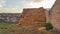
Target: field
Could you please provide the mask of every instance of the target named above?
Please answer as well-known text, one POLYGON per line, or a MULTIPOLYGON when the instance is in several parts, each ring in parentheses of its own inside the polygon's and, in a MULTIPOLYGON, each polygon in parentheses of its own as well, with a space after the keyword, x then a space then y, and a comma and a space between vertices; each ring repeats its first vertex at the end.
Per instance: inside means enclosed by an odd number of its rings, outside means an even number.
POLYGON ((34 30, 23 28, 21 26, 21 29, 18 25, 17 27, 16 24, 12 23, 0 23, 0 34, 41 34, 39 33, 44 34, 56 34, 56 31, 53 30, 49 31, 45 31, 39 32, 38 30, 34 30))
POLYGON ((0 23, 0 34, 11 34, 11 31, 14 31, 12 29, 9 28, 12 27, 14 25, 14 23, 0 23), (10 33, 9 33, 10 32, 10 33))

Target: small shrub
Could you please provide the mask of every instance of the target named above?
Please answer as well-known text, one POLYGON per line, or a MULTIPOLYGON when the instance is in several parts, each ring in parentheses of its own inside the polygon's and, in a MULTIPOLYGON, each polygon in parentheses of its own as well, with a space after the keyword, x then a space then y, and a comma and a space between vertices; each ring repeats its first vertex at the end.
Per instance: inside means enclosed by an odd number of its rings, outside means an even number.
POLYGON ((51 23, 46 23, 44 27, 46 27, 46 31, 47 30, 53 29, 53 27, 51 23))

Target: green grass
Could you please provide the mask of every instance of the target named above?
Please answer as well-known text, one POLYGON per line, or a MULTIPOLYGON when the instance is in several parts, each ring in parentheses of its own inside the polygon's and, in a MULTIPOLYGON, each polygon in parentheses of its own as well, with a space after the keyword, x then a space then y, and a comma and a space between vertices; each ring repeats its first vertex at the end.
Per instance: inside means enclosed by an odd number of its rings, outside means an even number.
POLYGON ((0 34, 7 34, 7 31, 8 33, 11 29, 9 28, 13 26, 11 25, 16 25, 13 23, 0 23, 0 34))
POLYGON ((14 23, 0 23, 0 28, 6 28, 12 25, 14 23))

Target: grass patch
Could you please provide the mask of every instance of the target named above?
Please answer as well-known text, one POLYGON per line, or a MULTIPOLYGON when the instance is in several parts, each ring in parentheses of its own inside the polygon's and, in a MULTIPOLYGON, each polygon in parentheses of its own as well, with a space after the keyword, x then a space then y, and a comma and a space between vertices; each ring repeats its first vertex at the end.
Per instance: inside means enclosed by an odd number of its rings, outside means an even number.
MULTIPOLYGON (((13 26, 11 25, 15 25, 15 23, 0 23, 0 34, 8 34, 6 33, 11 31, 10 30, 12 31, 12 29, 9 28, 13 26)), ((11 33, 9 33, 9 34, 10 34, 11 33)))
POLYGON ((7 28, 13 24, 15 23, 0 23, 0 28, 7 28))

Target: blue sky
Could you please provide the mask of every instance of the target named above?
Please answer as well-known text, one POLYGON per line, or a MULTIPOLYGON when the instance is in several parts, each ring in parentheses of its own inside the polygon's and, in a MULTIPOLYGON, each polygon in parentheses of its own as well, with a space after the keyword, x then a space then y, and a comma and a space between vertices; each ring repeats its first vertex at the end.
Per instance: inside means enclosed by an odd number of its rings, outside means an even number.
POLYGON ((0 0, 0 13, 21 13, 23 10, 23 8, 37 8, 42 7, 47 8, 51 8, 55 1, 56 0, 0 0))

